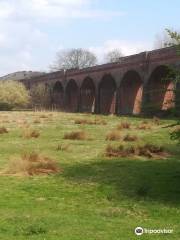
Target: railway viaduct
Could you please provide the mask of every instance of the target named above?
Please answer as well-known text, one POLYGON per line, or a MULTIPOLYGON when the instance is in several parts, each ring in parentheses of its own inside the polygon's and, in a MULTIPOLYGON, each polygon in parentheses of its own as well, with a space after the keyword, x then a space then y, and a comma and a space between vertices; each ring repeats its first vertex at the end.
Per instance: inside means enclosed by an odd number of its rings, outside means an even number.
POLYGON ((180 56, 177 55, 175 47, 171 47, 147 52, 143 52, 138 54, 120 58, 119 63, 110 63, 79 70, 75 69, 50 73, 28 79, 24 79, 23 82, 29 89, 36 84, 40 83, 45 84, 46 88, 51 90, 52 104, 56 106, 60 110, 72 112, 85 112, 107 114, 140 114, 144 104, 148 104, 154 106, 160 110, 166 110, 172 107, 172 100, 175 98, 173 89, 174 87, 172 76, 169 79, 169 65, 180 69, 180 56))

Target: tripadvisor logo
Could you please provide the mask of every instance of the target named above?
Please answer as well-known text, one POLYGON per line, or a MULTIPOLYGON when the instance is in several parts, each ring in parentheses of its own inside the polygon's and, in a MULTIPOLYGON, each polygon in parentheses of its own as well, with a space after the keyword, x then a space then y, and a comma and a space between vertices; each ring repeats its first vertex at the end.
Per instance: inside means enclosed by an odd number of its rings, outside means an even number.
POLYGON ((135 228, 135 234, 138 236, 145 234, 171 234, 173 233, 173 229, 149 229, 140 227, 136 227, 138 228, 135 228))
POLYGON ((143 228, 141 227, 137 227, 135 230, 135 234, 139 236, 143 234, 144 232, 143 228))

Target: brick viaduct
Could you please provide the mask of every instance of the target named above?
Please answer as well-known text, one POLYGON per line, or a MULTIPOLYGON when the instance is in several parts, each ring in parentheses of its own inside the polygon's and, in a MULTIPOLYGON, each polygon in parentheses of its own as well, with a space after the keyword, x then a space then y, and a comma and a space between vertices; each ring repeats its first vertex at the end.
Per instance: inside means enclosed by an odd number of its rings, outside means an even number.
POLYGON ((100 65, 80 70, 76 70, 61 71, 45 74, 44 75, 23 80, 24 84, 29 88, 36 84, 43 83, 47 88, 51 89, 52 103, 54 105, 59 109, 71 112, 92 112, 106 114, 140 114, 142 109, 143 104, 147 103, 155 106, 162 110, 166 110, 172 107, 172 101, 174 97, 174 85, 172 79, 162 81, 168 73, 168 66, 173 66, 180 69, 180 56, 177 55, 175 47, 166 48, 160 49, 120 58, 120 62, 100 65))

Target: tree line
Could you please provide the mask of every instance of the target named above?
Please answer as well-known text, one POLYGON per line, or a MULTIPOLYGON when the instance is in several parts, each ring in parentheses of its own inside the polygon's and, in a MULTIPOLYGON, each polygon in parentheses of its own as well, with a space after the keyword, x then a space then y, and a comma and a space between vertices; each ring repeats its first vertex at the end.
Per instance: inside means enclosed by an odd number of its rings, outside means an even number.
MULTIPOLYGON (((65 70, 72 69, 81 69, 94 66, 98 64, 97 56, 91 51, 86 49, 78 48, 74 48, 72 49, 62 50, 58 52, 57 51, 55 62, 50 66, 50 70, 53 71, 65 70)), ((121 57, 123 56, 122 52, 118 49, 114 49, 114 50, 108 52, 104 57, 104 63, 110 63, 119 62, 121 57)))

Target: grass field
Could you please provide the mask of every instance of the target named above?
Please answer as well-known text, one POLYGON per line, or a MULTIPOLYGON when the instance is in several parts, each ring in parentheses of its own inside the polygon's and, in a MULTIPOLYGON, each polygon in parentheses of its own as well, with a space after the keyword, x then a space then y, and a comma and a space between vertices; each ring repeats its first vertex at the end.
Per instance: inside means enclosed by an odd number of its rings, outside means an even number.
POLYGON ((146 239, 180 239, 180 149, 175 142, 170 140, 168 132, 172 129, 165 126, 175 123, 173 120, 162 120, 157 124, 151 120, 146 120, 152 129, 137 129, 137 127, 144 119, 109 116, 99 116, 83 114, 52 113, 47 112, 2 112, 0 116, 0 127, 5 127, 9 133, 0 134, 0 171, 6 168, 11 158, 17 158, 24 153, 35 151, 56 160, 63 171, 54 175, 29 177, 5 175, 0 175, 0 240, 25 240, 29 239, 36 240, 123 240, 146 239), (123 142, 124 145, 149 143, 163 146, 170 155, 162 159, 142 157, 131 157, 111 158, 105 157, 105 149, 108 144, 117 145, 123 141, 106 141, 106 135, 122 122, 127 122, 131 123, 131 128, 119 130, 122 137, 128 133, 138 136, 135 142, 123 142), (170 235, 145 235, 138 237, 133 233, 136 226, 153 229, 166 228, 174 229, 174 233, 170 235), (84 140, 70 140, 64 139, 64 134, 79 130, 86 132, 89 137, 84 140), (41 134, 36 138, 23 138, 23 132, 29 128, 36 130, 41 134), (79 119, 97 120, 98 124, 74 124, 79 119))

